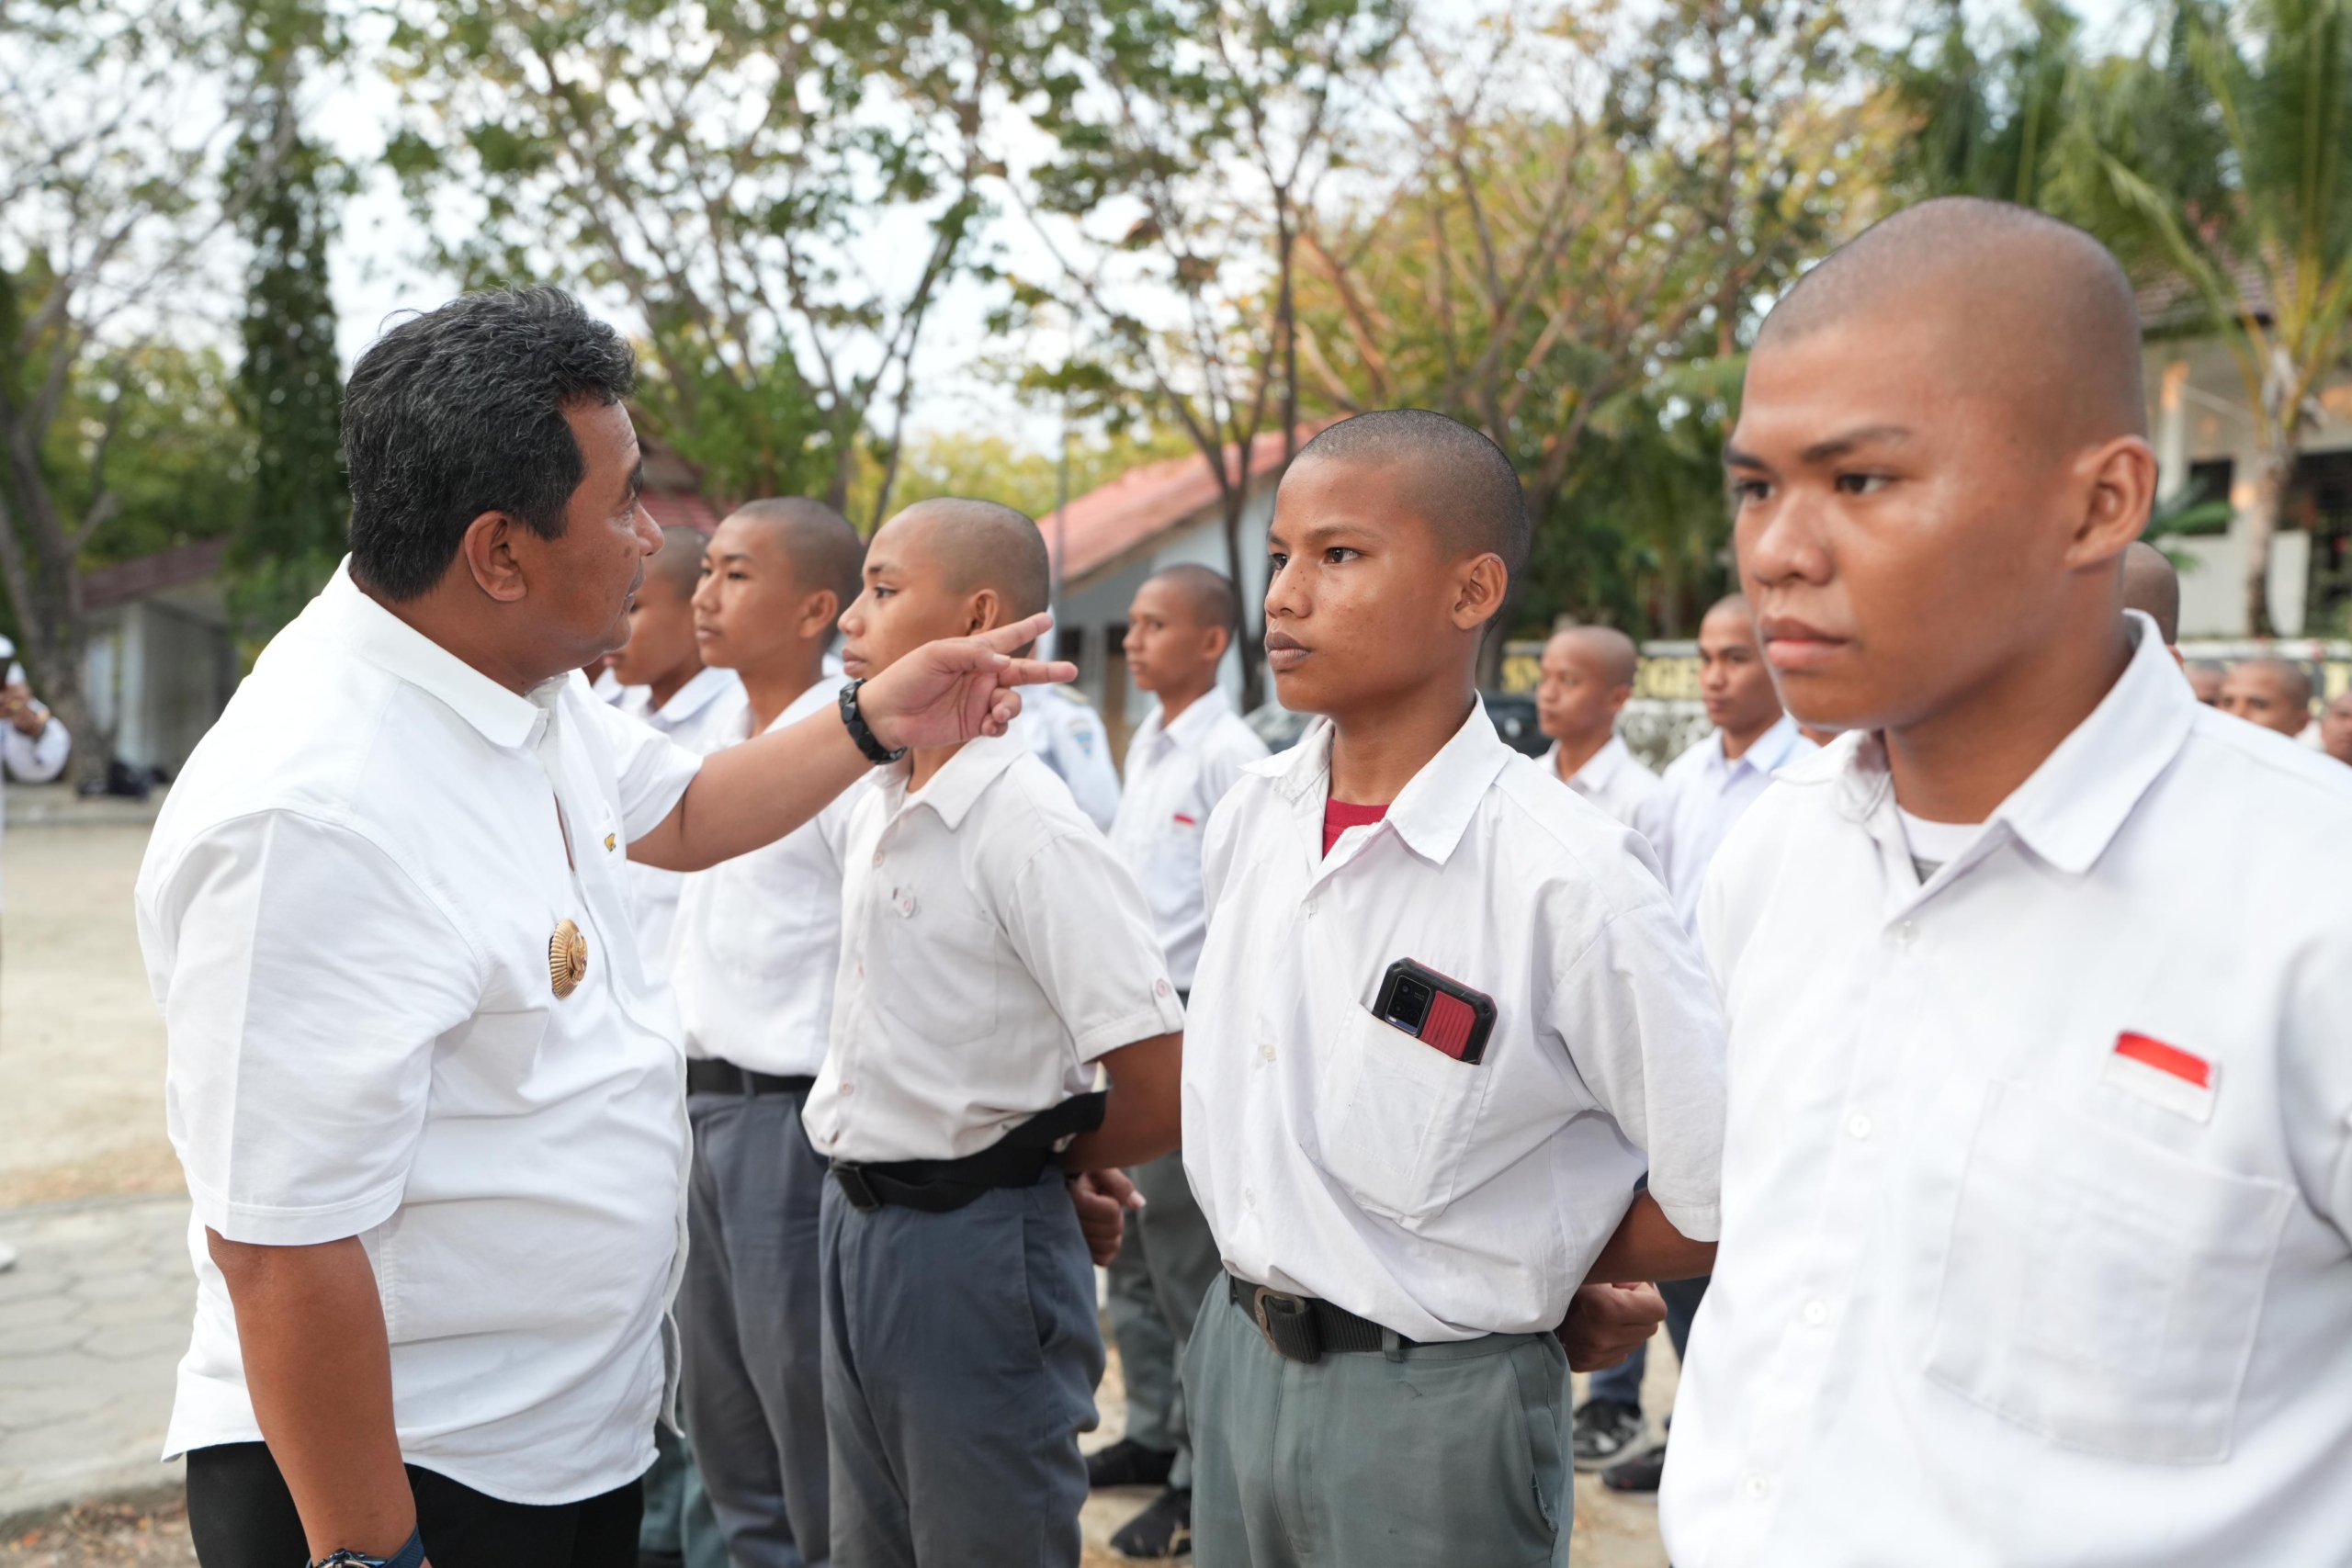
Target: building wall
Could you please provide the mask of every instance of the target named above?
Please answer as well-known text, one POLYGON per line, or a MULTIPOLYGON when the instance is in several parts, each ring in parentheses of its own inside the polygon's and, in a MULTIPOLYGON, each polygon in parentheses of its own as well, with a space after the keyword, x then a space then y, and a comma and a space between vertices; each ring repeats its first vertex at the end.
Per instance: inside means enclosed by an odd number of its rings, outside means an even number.
MULTIPOLYGON (((2145 350, 2145 375, 2165 495, 2188 480, 2190 465, 2225 460, 2232 465, 2230 499, 2240 513, 2225 536, 2166 539, 2166 547, 2188 555, 2197 564, 2182 572, 2182 637, 2236 637, 2247 635, 2242 584, 2245 558, 2244 510, 2252 502, 2256 454, 2245 383, 2225 342, 2217 338, 2153 341, 2145 350)), ((2347 626, 2309 624, 2316 608, 2308 603, 2312 564, 2312 537, 2283 517, 2273 545, 2267 579, 2272 622, 2281 636, 2342 636, 2347 626)), ((2352 378, 2337 378, 2320 396, 2321 416, 2302 437, 2305 457, 2352 449, 2352 378)))
POLYGON ((85 685, 100 725, 114 728, 117 757, 133 767, 158 768, 175 776, 226 705, 237 681, 237 660, 220 594, 214 583, 195 583, 174 588, 100 612, 85 666, 85 685))

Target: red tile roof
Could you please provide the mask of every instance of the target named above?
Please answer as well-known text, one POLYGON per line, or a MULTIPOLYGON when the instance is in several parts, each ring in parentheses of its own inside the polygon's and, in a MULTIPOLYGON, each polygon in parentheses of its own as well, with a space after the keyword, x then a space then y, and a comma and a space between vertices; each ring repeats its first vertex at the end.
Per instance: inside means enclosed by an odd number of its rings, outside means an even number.
POLYGON ((83 601, 86 609, 102 608, 208 578, 220 570, 228 541, 217 536, 90 570, 83 577, 83 601))
MULTIPOLYGON (((1197 453, 1141 466, 1068 503, 1064 520, 1069 558, 1061 567, 1065 581, 1080 581, 1216 505, 1218 493, 1216 473, 1197 453)), ((1259 434, 1251 444, 1251 493, 1282 460, 1283 439, 1278 432, 1259 434)), ((1051 551, 1057 533, 1055 513, 1048 512, 1037 519, 1051 551)), ((1228 473, 1238 474, 1238 448, 1229 445, 1223 453, 1228 473)), ((1301 444, 1321 427, 1320 423, 1300 427, 1301 444)))
POLYGON ((640 502, 649 515, 662 527, 690 527, 707 535, 714 532, 720 519, 714 507, 699 494, 692 491, 648 489, 640 493, 640 502))

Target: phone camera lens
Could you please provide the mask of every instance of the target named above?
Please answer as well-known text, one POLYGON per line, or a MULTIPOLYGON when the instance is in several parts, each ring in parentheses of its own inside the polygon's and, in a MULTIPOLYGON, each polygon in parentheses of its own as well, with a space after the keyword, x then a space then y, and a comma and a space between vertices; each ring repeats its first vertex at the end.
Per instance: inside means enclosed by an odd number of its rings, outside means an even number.
POLYGON ((1432 993, 1425 984, 1400 976, 1394 987, 1387 1021, 1409 1032, 1417 1032, 1425 1021, 1432 999, 1432 993))

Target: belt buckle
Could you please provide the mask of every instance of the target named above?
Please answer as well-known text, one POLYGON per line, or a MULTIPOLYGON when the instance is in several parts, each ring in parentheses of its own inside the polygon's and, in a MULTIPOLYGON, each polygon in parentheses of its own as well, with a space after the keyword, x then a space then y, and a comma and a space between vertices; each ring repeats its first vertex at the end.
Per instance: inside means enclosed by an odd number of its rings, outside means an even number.
POLYGON ((831 1172, 853 1208, 861 1213, 870 1213, 883 1207, 882 1200, 876 1195, 862 1169, 854 1165, 836 1164, 831 1167, 831 1172))
POLYGON ((1258 1284, 1250 1289, 1249 1312, 1271 1348, 1285 1359, 1309 1365, 1320 1359, 1321 1348, 1311 1310, 1304 1298, 1258 1284))

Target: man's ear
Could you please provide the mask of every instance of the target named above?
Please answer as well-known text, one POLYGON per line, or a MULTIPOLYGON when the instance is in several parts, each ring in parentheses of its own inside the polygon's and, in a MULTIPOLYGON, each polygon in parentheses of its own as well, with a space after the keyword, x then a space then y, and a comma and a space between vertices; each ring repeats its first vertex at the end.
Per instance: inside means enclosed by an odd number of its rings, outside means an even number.
POLYGON ((1509 572, 1499 557, 1488 552, 1471 560, 1457 575, 1456 600, 1451 616, 1459 630, 1476 631, 1500 612, 1508 589, 1509 572))
POLYGON ((518 603, 527 594, 527 582, 514 549, 514 536, 525 525, 503 512, 492 511, 478 515, 469 525, 461 540, 459 554, 479 590, 498 603, 518 603))

